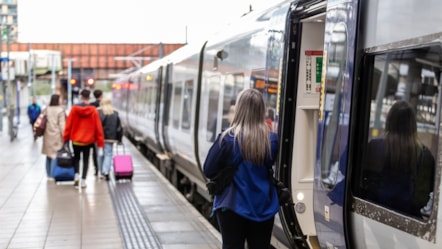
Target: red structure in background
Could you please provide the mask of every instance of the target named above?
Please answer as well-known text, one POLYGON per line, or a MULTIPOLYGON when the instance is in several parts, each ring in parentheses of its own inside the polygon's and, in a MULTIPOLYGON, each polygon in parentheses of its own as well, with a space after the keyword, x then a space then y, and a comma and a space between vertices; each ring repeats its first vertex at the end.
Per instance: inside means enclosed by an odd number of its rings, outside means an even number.
MULTIPOLYGON (((54 50, 61 51, 63 59, 69 59, 74 58, 75 60, 72 64, 72 70, 93 70, 95 79, 98 80, 111 80, 110 75, 119 73, 129 68, 145 65, 172 52, 186 44, 169 44, 157 43, 153 44, 149 43, 145 44, 116 44, 112 43, 108 44, 98 43, 85 44, 71 43, 10 43, 10 51, 24 52, 30 49, 35 50, 54 50), (131 61, 129 57, 133 59, 131 61)), ((58 76, 62 78, 67 76, 68 61, 63 61, 63 71, 58 76)), ((2 51, 6 51, 6 44, 3 44, 2 51)))

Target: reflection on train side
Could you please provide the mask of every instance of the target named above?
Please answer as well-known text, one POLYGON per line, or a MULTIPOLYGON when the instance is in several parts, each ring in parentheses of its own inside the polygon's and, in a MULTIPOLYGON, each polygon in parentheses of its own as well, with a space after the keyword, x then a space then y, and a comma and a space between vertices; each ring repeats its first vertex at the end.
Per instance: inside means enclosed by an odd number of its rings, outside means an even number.
POLYGON ((369 115, 365 117, 366 123, 361 129, 366 137, 365 141, 362 145, 359 160, 361 167, 354 167, 354 174, 360 179, 353 182, 353 190, 356 197, 366 200, 371 203, 385 207, 395 212, 377 212, 375 216, 371 215, 372 208, 363 209, 356 204, 355 211, 373 218, 378 221, 419 236, 424 236, 418 231, 433 231, 424 237, 430 241, 434 239, 435 230, 429 228, 434 225, 434 209, 438 207, 434 205, 434 186, 439 186, 440 178, 435 176, 435 160, 438 149, 438 130, 440 107, 440 94, 438 88, 440 77, 440 68, 434 67, 434 60, 440 61, 441 47, 434 46, 387 53, 378 55, 374 55, 367 59, 370 63, 370 72, 367 76, 368 89, 366 110, 369 115), (398 100, 402 100, 410 105, 415 115, 415 121, 414 116, 387 120, 388 115, 395 115, 393 111, 405 113, 404 106, 400 110, 392 108, 398 100), (395 223, 394 217, 398 215, 406 215, 411 217, 409 225, 395 223), (407 129, 416 129, 416 134, 409 138, 399 135, 405 133, 407 129), (401 170, 395 168, 396 161, 403 157, 410 158, 408 162, 401 162, 401 170), (397 154, 396 160, 391 159, 391 153, 397 154), (416 143, 418 147, 409 147, 416 143), (397 127, 391 127, 395 122, 397 127), (390 141, 397 141, 393 145, 390 141))

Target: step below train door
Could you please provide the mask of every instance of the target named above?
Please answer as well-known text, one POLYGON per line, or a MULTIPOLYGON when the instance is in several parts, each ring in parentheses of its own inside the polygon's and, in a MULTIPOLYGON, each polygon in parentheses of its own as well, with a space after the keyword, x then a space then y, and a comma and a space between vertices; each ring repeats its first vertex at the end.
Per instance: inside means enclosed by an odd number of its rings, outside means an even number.
POLYGON ((276 171, 276 176, 290 187, 295 205, 282 206, 280 213, 281 222, 292 248, 318 248, 314 218, 313 198, 315 161, 319 111, 320 90, 322 70, 322 63, 324 43, 325 17, 326 2, 320 1, 302 2, 291 7, 286 22, 286 39, 283 58, 287 58, 283 65, 281 91, 279 120, 280 146, 280 153, 276 171))

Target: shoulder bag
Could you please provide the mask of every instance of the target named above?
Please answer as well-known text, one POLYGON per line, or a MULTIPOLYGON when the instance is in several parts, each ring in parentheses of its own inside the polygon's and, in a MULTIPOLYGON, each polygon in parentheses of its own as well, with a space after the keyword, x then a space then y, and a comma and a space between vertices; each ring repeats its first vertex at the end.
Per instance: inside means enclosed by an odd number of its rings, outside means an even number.
MULTIPOLYGON (((292 196, 290 191, 285 185, 282 181, 279 180, 274 177, 274 173, 272 168, 270 168, 268 169, 269 173, 269 179, 272 184, 275 185, 275 186, 277 190, 278 199, 281 206, 288 204, 294 204, 292 201, 292 196)), ((270 189, 269 194, 270 195, 273 193, 270 189)))
POLYGON ((34 137, 38 137, 43 136, 45 131, 47 120, 46 112, 41 112, 43 113, 40 113, 35 123, 34 124, 33 129, 34 133, 34 137))
POLYGON ((71 151, 70 150, 68 142, 67 142, 65 143, 64 143, 61 149, 57 151, 56 157, 58 165, 61 167, 72 167, 73 165, 73 155, 71 151))
POLYGON ((228 166, 219 171, 219 173, 214 177, 208 180, 206 184, 206 186, 210 195, 212 196, 221 194, 224 190, 232 181, 236 171, 237 167, 237 165, 233 166, 228 166))

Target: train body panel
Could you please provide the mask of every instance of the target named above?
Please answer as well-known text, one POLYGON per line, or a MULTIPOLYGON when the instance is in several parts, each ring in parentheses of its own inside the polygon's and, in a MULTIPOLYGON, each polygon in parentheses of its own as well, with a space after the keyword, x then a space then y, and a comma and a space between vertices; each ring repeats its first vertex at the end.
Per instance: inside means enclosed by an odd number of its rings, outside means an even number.
POLYGON ((363 48, 373 48, 382 45, 389 44, 395 42, 401 42, 418 37, 423 37, 429 35, 433 35, 442 32, 442 26, 437 24, 442 22, 442 17, 439 10, 441 5, 440 1, 434 0, 427 0, 419 2, 414 0, 399 1, 401 0, 385 1, 376 0, 365 3, 363 14, 362 24, 366 30, 364 33, 369 34, 363 37, 363 48))
MULTIPOLYGON (((353 183, 351 201, 354 207, 349 214, 349 226, 351 231, 350 236, 354 236, 353 245, 358 248, 439 248, 442 235, 439 227, 442 222, 442 217, 438 215, 440 204, 440 143, 440 109, 441 99, 440 92, 442 52, 442 28, 440 24, 442 18, 436 9, 442 8, 442 4, 438 1, 391 1, 387 3, 383 1, 371 1, 366 3, 360 8, 369 10, 362 15, 361 30, 368 30, 360 36, 360 62, 366 64, 365 70, 360 70, 359 75, 364 76, 359 83, 375 86, 368 90, 369 94, 361 94, 357 109, 362 112, 370 114, 368 127, 361 128, 360 121, 356 120, 355 130, 359 129, 370 139, 377 138, 382 132, 386 114, 394 99, 402 99, 411 103, 416 109, 418 131, 417 135, 420 141, 429 149, 436 160, 432 197, 435 204, 430 206, 431 215, 418 217, 405 213, 399 212, 392 207, 380 205, 364 196, 364 185, 353 183), (363 230, 358 228, 364 226, 363 230)), ((363 165, 358 165, 364 156, 354 152, 355 163, 349 167, 365 169, 363 165)), ((356 180, 364 174, 364 170, 353 170, 352 179, 356 180)), ((362 87, 358 87, 358 93, 368 89, 362 87)), ((361 150, 367 149, 361 145, 361 150)))
POLYGON ((120 82, 120 90, 114 90, 115 107, 120 111, 126 134, 139 144, 158 168, 201 212, 209 217, 212 200, 206 189, 202 166, 209 149, 218 134, 228 127, 233 115, 236 98, 242 89, 255 88, 262 91, 268 113, 266 120, 270 130, 278 132, 280 139, 279 152, 275 168, 275 176, 291 188, 294 205, 282 205, 275 223, 272 245, 278 248, 438 248, 442 239, 440 225, 442 221, 439 214, 441 170, 439 159, 441 139, 439 135, 442 98, 440 92, 442 61, 442 17, 437 12, 442 4, 434 0, 376 1, 342 0, 288 0, 260 12, 253 11, 200 44, 188 45, 134 72, 120 82), (392 104, 399 99, 404 99, 413 104, 418 115, 418 138, 429 150, 437 163, 433 186, 433 205, 428 204, 429 213, 424 217, 415 217, 366 198, 366 167, 368 142, 381 136, 384 130, 386 115, 392 104))

